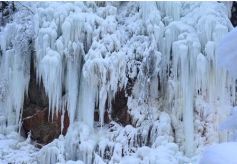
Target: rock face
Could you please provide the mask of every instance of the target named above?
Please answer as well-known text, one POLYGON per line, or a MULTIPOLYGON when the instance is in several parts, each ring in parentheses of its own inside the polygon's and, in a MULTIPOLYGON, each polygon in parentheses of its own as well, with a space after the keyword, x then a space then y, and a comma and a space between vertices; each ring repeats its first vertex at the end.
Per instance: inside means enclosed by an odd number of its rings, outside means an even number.
POLYGON ((128 96, 131 96, 133 87, 135 83, 136 79, 136 76, 134 79, 128 78, 128 82, 126 88, 124 88, 118 91, 115 96, 114 100, 112 102, 112 111, 111 115, 112 119, 113 120, 117 122, 123 124, 121 125, 125 126, 129 124, 132 124, 132 118, 128 111, 128 107, 127 104, 128 100, 128 96))
POLYGON ((1 3, 0 1, 0 25, 5 25, 11 16, 14 11, 15 11, 15 7, 14 2, 6 2, 2 1, 1 3))
POLYGON ((231 21, 234 27, 237 25, 237 2, 234 1, 233 4, 231 12, 231 21))
POLYGON ((126 125, 131 124, 131 117, 129 113, 128 112, 127 102, 128 98, 127 99, 126 93, 124 89, 120 90, 120 91, 116 93, 114 101, 112 101, 112 112, 111 116, 113 120, 119 123, 120 123, 125 126, 126 125))
POLYGON ((31 104, 31 105, 24 109, 23 116, 23 123, 22 128, 24 129, 25 133, 31 132, 31 138, 35 141, 40 144, 46 144, 50 142, 54 139, 58 137, 61 133, 64 135, 66 134, 68 126, 69 126, 69 118, 67 113, 65 114, 63 122, 64 126, 62 130, 61 129, 61 113, 58 113, 58 115, 55 114, 52 120, 48 113, 48 108, 44 108, 42 111, 42 108, 36 105, 31 104))

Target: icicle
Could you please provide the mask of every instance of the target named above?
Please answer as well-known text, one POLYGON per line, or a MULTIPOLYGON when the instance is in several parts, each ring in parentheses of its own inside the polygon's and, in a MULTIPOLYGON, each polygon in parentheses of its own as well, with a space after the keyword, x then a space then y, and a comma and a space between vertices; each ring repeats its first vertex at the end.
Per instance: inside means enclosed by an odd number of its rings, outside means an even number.
POLYGON ((177 56, 179 58, 180 62, 180 86, 178 95, 177 99, 180 95, 181 100, 179 110, 183 110, 183 121, 184 127, 185 145, 184 144, 186 156, 187 155, 191 156, 193 152, 194 142, 193 144, 194 136, 193 116, 193 91, 192 93, 193 88, 190 81, 190 77, 189 70, 190 72, 189 63, 188 52, 188 48, 187 46, 183 44, 178 42, 174 42, 173 45, 172 52, 173 50, 173 56, 177 56))
POLYGON ((105 106, 106 101, 107 97, 107 91, 105 90, 105 86, 102 86, 101 90, 100 88, 99 99, 99 114, 101 125, 101 127, 104 123, 104 120, 105 106))
POLYGON ((207 86, 208 88, 207 83, 208 69, 208 65, 207 61, 208 62, 206 58, 203 54, 200 53, 197 57, 197 63, 196 65, 197 69, 196 86, 197 91, 198 89, 199 94, 206 95, 207 86))
POLYGON ((154 24, 159 24, 160 22, 160 14, 157 8, 156 2, 142 2, 139 4, 142 11, 141 10, 142 14, 142 18, 144 22, 154 24))
POLYGON ((179 2, 160 2, 158 3, 157 4, 158 8, 161 10, 163 15, 171 17, 174 21, 177 20, 181 19, 180 18, 181 12, 181 3, 179 2))
POLYGON ((73 43, 73 55, 71 59, 69 56, 67 63, 67 74, 66 76, 67 80, 66 84, 66 88, 68 92, 68 98, 67 100, 68 104, 68 108, 70 120, 70 122, 72 122, 74 121, 76 117, 76 113, 78 102, 79 88, 81 72, 82 55, 82 49, 80 44, 78 43, 73 43))
POLYGON ((216 66, 214 52, 215 48, 214 46, 214 42, 209 41, 206 45, 205 48, 205 53, 206 53, 209 64, 209 66, 208 70, 210 75, 208 79, 208 85, 209 93, 208 98, 210 102, 213 102, 215 99, 216 94, 215 83, 216 72, 215 71, 216 67, 214 66, 216 66))
POLYGON ((45 56, 42 60, 40 64, 40 76, 42 76, 43 82, 45 89, 47 96, 48 94, 49 100, 49 110, 52 118, 53 120, 54 112, 55 112, 54 109, 56 109, 56 113, 57 115, 61 106, 62 90, 62 58, 60 54, 53 50, 49 48, 47 48, 47 51, 45 56))
POLYGON ((87 80, 84 75, 82 75, 80 83, 80 90, 78 104, 78 110, 79 108, 78 114, 79 120, 85 123, 91 128, 93 128, 94 120, 94 113, 96 97, 96 88, 94 83, 95 82, 89 79, 87 80))

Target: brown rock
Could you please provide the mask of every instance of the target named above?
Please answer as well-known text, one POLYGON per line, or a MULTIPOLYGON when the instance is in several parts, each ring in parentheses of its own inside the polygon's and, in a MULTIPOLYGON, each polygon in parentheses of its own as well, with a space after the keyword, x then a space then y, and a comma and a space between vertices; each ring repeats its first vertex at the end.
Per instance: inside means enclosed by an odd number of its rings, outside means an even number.
MULTIPOLYGON (((58 113, 58 115, 55 114, 53 119, 52 121, 50 116, 49 118, 48 112, 48 108, 40 109, 39 110, 40 106, 32 105, 23 111, 23 122, 22 127, 25 133, 28 134, 31 130, 31 138, 40 144, 46 144, 50 142, 54 139, 58 137, 61 133, 61 113, 58 113)), ((67 111, 64 116, 64 120, 63 124, 64 127, 62 131, 62 134, 65 135, 67 131, 67 129, 69 125, 69 119, 67 111)))
POLYGON ((126 125, 131 124, 131 117, 129 113, 128 112, 127 102, 128 98, 127 97, 124 89, 121 90, 116 93, 114 101, 112 103, 112 115, 111 115, 113 120, 120 123, 125 126, 126 125))

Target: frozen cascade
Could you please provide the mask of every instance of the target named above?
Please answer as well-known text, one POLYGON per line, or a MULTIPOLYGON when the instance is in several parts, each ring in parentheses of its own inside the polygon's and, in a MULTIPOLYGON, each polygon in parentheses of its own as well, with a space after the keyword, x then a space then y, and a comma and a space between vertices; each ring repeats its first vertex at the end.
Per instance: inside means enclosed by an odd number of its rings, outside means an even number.
POLYGON ((184 128, 185 146, 184 144, 185 153, 190 156, 193 152, 193 142, 194 138, 193 133, 194 135, 193 116, 193 109, 192 111, 193 105, 193 95, 192 97, 193 91, 193 83, 194 85, 193 77, 194 71, 191 69, 195 69, 194 65, 195 66, 195 61, 192 61, 192 55, 196 55, 194 54, 193 54, 188 57, 188 48, 185 44, 179 43, 178 41, 173 43, 172 51, 173 50, 174 51, 173 55, 177 57, 178 57, 177 62, 178 62, 177 66, 178 70, 174 70, 180 73, 180 75, 176 75, 178 79, 176 80, 180 81, 180 86, 178 86, 178 94, 176 99, 181 99, 181 100, 178 105, 181 105, 178 109, 182 111, 183 109, 183 113, 181 117, 183 117, 184 128), (190 66, 191 64, 193 66, 191 67, 190 66))
POLYGON ((80 121, 85 122, 91 128, 93 128, 94 114, 95 103, 96 95, 98 93, 96 93, 94 81, 89 81, 83 77, 82 78, 80 85, 79 103, 78 107, 79 109, 78 116, 80 121))
POLYGON ((78 91, 79 86, 80 76, 81 72, 78 70, 81 70, 81 58, 77 58, 74 60, 69 60, 67 64, 67 69, 68 71, 66 77, 66 84, 68 91, 67 90, 68 96, 68 101, 67 99, 68 105, 68 109, 66 110, 70 111, 69 119, 71 120, 75 120, 76 116, 75 117, 76 113, 77 105, 79 90, 78 91))
POLYGON ((80 163, 92 163, 96 164, 107 163, 143 163, 147 162, 154 163, 181 163, 196 162, 191 158, 202 151, 203 146, 217 142, 227 141, 231 137, 228 133, 217 132, 218 126, 228 114, 229 110, 235 102, 235 81, 225 69, 218 69, 216 59, 216 47, 225 34, 233 28, 229 23, 228 16, 230 8, 221 3, 211 2, 142 2, 107 2, 101 3, 87 2, 63 3, 56 2, 52 3, 38 3, 29 6, 33 9, 33 15, 20 15, 26 19, 25 23, 9 23, 1 29, 0 34, 1 41, 0 72, 1 77, 0 84, 0 133, 7 133, 12 125, 18 127, 24 101, 24 94, 28 92, 29 75, 31 55, 33 56, 38 84, 42 84, 49 99, 49 112, 52 120, 55 115, 68 113, 70 124, 66 135, 60 137, 44 147, 39 151, 37 160, 41 163, 72 163, 76 161, 80 163), (127 113, 131 119, 131 123, 123 126, 112 120, 113 106, 117 94, 125 90, 127 113), (34 28, 27 20, 33 17, 34 21, 34 28), (105 123, 105 115, 108 115, 110 123, 105 123), (28 46, 32 38, 35 47, 28 46), (98 121, 94 121, 96 116, 98 112, 98 121), (34 38, 31 34, 34 29, 34 38), (35 53, 31 52, 34 47, 35 53))
MULTIPOLYGON (((0 106, 1 128, 1 133, 5 134, 11 131, 16 130, 18 124, 20 124, 21 115, 21 111, 23 107, 24 99, 24 94, 28 92, 28 87, 30 76, 29 72, 30 68, 31 49, 31 44, 32 32, 30 23, 32 20, 28 17, 25 22, 21 20, 21 15, 16 14, 13 18, 19 21, 7 24, 5 28, 0 30, 0 77, 1 75, 0 84, 0 106)), ((29 13, 26 12, 21 13, 25 16, 29 13)))

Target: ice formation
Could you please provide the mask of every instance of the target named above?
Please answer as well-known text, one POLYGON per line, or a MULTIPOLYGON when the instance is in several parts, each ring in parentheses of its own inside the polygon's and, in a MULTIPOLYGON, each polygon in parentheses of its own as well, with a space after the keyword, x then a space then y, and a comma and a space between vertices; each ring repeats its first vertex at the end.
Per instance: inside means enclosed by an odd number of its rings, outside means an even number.
POLYGON ((90 2, 61 3, 57 2, 47 3, 41 3, 28 5, 34 12, 19 16, 23 22, 16 22, 19 11, 15 14, 14 21, 1 28, 0 35, 1 39, 0 74, 0 109, 1 133, 7 134, 12 125, 15 129, 20 126, 20 122, 24 96, 28 91, 30 61, 33 57, 37 75, 38 85, 42 84, 49 99, 49 105, 50 119, 59 114, 63 114, 67 111, 69 115, 70 123, 67 134, 56 139, 51 143, 42 148, 37 155, 37 161, 41 163, 92 163, 96 164, 109 163, 175 163, 198 162, 191 158, 201 152, 203 146, 229 140, 230 134, 223 132, 218 132, 219 123, 225 119, 235 101, 235 81, 226 70, 217 68, 216 48, 223 36, 232 29, 228 16, 231 9, 222 3, 212 2, 107 2, 98 3, 90 2), (120 90, 125 90, 126 97, 128 97, 127 107, 132 119, 132 124, 124 126, 112 121, 107 125, 103 119, 106 112, 110 117, 113 110, 112 105, 116 95, 120 90), (94 122, 94 112, 99 113, 99 122, 94 122), (132 86, 131 93, 128 93, 128 86, 132 86))
POLYGON ((21 114, 22 109, 24 100, 24 94, 28 92, 28 86, 30 75, 29 76, 30 66, 30 62, 32 47, 31 48, 32 36, 32 29, 31 24, 32 20, 28 17, 27 19, 26 14, 28 13, 22 13, 26 18, 26 20, 21 20, 21 16, 16 14, 15 19, 19 19, 18 21, 7 24, 5 28, 0 31, 0 64, 0 77, 1 75, 0 84, 0 93, 1 97, 0 104, 1 128, 1 133, 5 134, 8 131, 16 130, 17 126, 20 122, 21 114))

